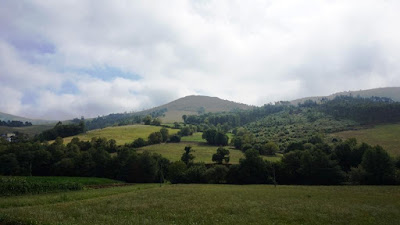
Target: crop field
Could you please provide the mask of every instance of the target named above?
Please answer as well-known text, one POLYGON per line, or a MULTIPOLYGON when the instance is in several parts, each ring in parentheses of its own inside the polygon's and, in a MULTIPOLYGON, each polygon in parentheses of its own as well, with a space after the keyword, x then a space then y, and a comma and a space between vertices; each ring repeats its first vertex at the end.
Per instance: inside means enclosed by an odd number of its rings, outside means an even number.
MULTIPOLYGON (((120 145, 133 142, 135 139, 140 138, 147 140, 150 133, 159 131, 162 128, 158 126, 138 125, 130 125, 126 126, 121 126, 102 128, 104 129, 91 130, 84 134, 80 134, 75 136, 64 138, 64 143, 68 143, 73 139, 71 138, 77 137, 81 140, 85 140, 86 141, 90 140, 94 137, 104 137, 108 139, 112 139, 116 140, 117 144, 120 145)), ((171 129, 167 128, 169 129, 169 134, 174 134, 178 132, 178 129, 171 129)))
MULTIPOLYGON (((180 143, 172 143, 152 145, 146 146, 138 150, 138 152, 148 151, 149 152, 161 154, 162 156, 167 158, 171 161, 179 161, 184 151, 185 146, 191 146, 194 151, 193 154, 195 157, 194 161, 197 162, 212 163, 212 155, 215 154, 218 147, 214 146, 206 145, 205 143, 191 142, 182 142, 180 143)), ((238 164, 240 158, 244 158, 243 154, 240 150, 234 149, 230 147, 226 147, 230 152, 230 163, 234 164, 238 164)), ((274 157, 263 157, 266 159, 273 161, 280 160, 281 156, 281 155, 274 157)))
POLYGON ((352 138, 356 138, 359 143, 363 142, 367 143, 371 145, 380 145, 392 155, 395 156, 400 156, 400 124, 390 124, 386 125, 378 125, 372 128, 340 132, 332 134, 332 136, 341 137, 339 138, 345 139, 352 138))
POLYGON ((0 176, 0 196, 7 196, 29 194, 36 194, 50 192, 56 192, 74 190, 80 190, 84 188, 84 186, 88 186, 109 185, 124 182, 104 178, 86 177, 52 177, 48 176, 44 177, 36 176, 0 176))
POLYGON ((0 224, 50 224, 90 225, 95 224, 223 224, 360 224, 397 224, 400 219, 400 187, 394 186, 293 186, 253 185, 206 185, 202 184, 182 185, 164 185, 160 188, 158 184, 139 184, 130 186, 114 188, 84 190, 74 192, 56 193, 28 196, 8 197, 0 199, 0 224))

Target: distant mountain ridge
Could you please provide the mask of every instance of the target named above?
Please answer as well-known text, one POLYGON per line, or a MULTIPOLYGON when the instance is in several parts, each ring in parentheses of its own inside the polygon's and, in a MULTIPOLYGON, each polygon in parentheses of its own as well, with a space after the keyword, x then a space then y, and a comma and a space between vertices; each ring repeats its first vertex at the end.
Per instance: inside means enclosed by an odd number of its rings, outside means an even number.
POLYGON ((10 120, 11 122, 12 120, 26 122, 26 121, 30 122, 34 125, 38 125, 47 124, 55 123, 55 121, 48 120, 34 119, 27 118, 10 114, 5 113, 1 112, 0 113, 0 120, 6 121, 10 120))
POLYGON ((385 97, 390 98, 394 101, 400 101, 400 87, 387 87, 383 88, 377 88, 364 90, 352 91, 348 91, 340 92, 326 96, 322 96, 308 97, 297 99, 289 102, 292 104, 297 105, 297 104, 305 102, 307 100, 312 100, 318 102, 320 102, 322 98, 332 99, 336 97, 337 96, 349 96, 358 97, 356 96, 365 97, 370 97, 374 96, 379 97, 385 97))

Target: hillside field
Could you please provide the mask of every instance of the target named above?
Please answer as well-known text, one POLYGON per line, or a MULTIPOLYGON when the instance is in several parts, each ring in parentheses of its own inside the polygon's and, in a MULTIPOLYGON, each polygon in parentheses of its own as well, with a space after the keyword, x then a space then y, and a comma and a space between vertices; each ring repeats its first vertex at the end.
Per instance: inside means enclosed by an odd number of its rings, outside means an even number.
POLYGON ((38 134, 39 134, 44 131, 50 129, 54 127, 54 124, 49 124, 47 125, 36 125, 24 127, 14 127, 0 126, 0 134, 10 133, 19 132, 26 134, 31 137, 33 137, 38 134))
MULTIPOLYGON (((158 131, 162 128, 158 126, 140 125, 128 125, 126 126, 121 126, 102 128, 104 129, 91 130, 84 134, 80 134, 75 136, 64 138, 64 143, 69 143, 74 137, 78 137, 80 140, 89 141, 94 137, 104 137, 108 139, 112 139, 116 140, 117 144, 120 145, 133 142, 135 139, 140 138, 147 140, 149 134, 158 131)), ((168 128, 169 130, 169 134, 174 134, 178 132, 178 129, 172 129, 168 128)))
POLYGON ((359 143, 363 142, 367 143, 371 145, 380 145, 392 155, 395 156, 400 156, 400 124, 389 124, 385 125, 378 125, 371 128, 357 130, 345 131, 332 134, 331 136, 335 137, 339 137, 343 139, 356 138, 359 143))
POLYGON ((177 185, 141 184, 124 187, 86 190, 71 192, 0 198, 0 221, 1 225, 10 224, 36 224, 67 224, 71 225, 114 224, 242 224, 378 224, 397 224, 400 219, 400 188, 396 186, 293 186, 253 185, 207 185, 203 184, 177 185))
MULTIPOLYGON (((207 145, 203 143, 193 142, 182 142, 178 143, 166 143, 154 145, 151 145, 140 148, 138 152, 148 151, 149 152, 156 153, 160 154, 171 161, 179 161, 184 151, 185 146, 191 146, 194 152, 192 153, 195 157, 194 161, 197 162, 212 163, 212 155, 215 154, 218 147, 214 146, 207 145)), ((224 147, 230 151, 230 163, 234 164, 238 164, 240 158, 244 158, 244 154, 240 150, 234 149, 228 146, 224 147)), ((263 156, 263 158, 272 161, 280 160, 281 155, 274 157, 269 157, 263 156)))

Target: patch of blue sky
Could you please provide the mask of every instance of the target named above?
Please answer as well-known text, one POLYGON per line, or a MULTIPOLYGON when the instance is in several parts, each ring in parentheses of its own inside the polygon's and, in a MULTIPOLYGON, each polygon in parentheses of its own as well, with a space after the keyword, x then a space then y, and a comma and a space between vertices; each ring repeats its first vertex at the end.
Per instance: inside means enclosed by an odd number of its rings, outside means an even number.
POLYGON ((52 87, 48 87, 45 89, 57 95, 69 94, 76 95, 80 93, 80 91, 78 87, 72 82, 67 80, 68 81, 63 82, 60 88, 52 87))
POLYGON ((21 104, 26 105, 32 105, 36 104, 36 101, 38 97, 38 94, 32 91, 25 91, 23 94, 22 98, 21 99, 21 104))
POLYGON ((66 81, 60 86, 62 87, 54 91, 55 93, 60 95, 63 94, 78 94, 80 92, 78 88, 75 84, 70 81, 66 81))
POLYGON ((87 68, 71 69, 67 72, 72 72, 80 74, 86 74, 91 76, 97 78, 101 79, 105 81, 109 81, 113 80, 118 77, 127 79, 132 80, 140 80, 141 78, 142 77, 137 74, 135 74, 130 72, 124 71, 118 68, 110 66, 94 66, 96 67, 87 68))
POLYGON ((43 40, 39 38, 32 37, 28 38, 19 38, 21 37, 16 38, 14 37, 13 39, 9 38, 8 41, 11 45, 15 47, 18 51, 23 52, 31 52, 39 54, 51 54, 55 53, 56 49, 55 45, 49 42, 43 40))

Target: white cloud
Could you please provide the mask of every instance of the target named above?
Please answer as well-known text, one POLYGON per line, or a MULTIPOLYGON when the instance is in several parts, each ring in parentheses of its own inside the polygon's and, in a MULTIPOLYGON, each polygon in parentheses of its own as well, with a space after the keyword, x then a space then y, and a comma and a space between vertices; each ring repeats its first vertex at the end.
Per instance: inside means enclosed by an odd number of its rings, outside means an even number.
POLYGON ((189 94, 203 94, 246 103, 259 105, 273 101, 286 100, 313 95, 323 95, 346 90, 400 85, 400 39, 399 20, 400 2, 391 0, 337 1, 221 1, 87 1, 54 1, 4 2, 0 14, 0 25, 5 28, 0 34, 0 82, 11 92, 20 93, 20 99, 11 107, 9 103, 0 102, 0 110, 26 116, 59 119, 63 119, 82 115, 93 116, 116 112, 139 110, 164 103, 189 94), (125 72, 140 75, 141 79, 120 78, 114 74, 111 79, 101 80, 93 74, 83 74, 70 71, 104 66, 113 67, 125 72), (25 48, 24 40, 36 40, 33 45, 47 42, 55 49, 50 52, 31 51, 25 48), (77 92, 60 93, 63 84, 68 81, 76 86, 77 92), (36 94, 36 101, 28 104, 22 100, 27 89, 36 94), (15 46, 15 40, 22 44, 15 46))

